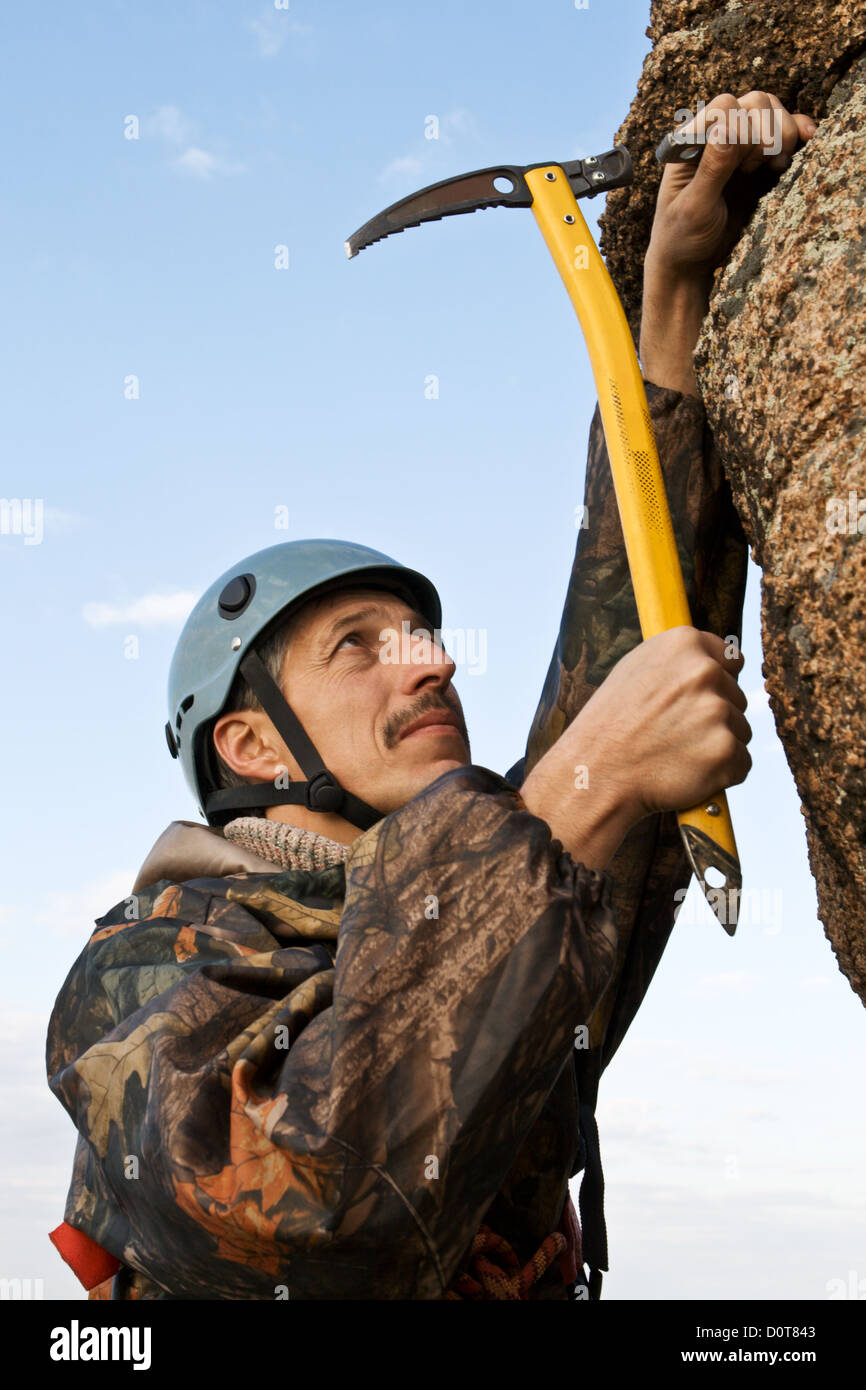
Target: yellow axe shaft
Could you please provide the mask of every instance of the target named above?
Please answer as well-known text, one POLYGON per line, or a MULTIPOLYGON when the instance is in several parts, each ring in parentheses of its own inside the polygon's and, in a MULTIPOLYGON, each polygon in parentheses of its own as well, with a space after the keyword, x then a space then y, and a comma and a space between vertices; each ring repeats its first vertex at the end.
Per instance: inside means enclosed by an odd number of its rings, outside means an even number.
MULTIPOLYGON (((619 297, 563 171, 557 164, 528 170, 525 177, 533 197, 532 210, 577 313, 590 356, 643 639, 679 625, 692 625, 668 504, 641 373, 630 330, 619 297)), ((727 932, 734 935, 741 878, 735 839, 725 793, 721 792, 705 803, 678 813, 678 821, 693 870, 727 932), (710 866, 724 874, 724 884, 710 884, 705 873, 710 866)))

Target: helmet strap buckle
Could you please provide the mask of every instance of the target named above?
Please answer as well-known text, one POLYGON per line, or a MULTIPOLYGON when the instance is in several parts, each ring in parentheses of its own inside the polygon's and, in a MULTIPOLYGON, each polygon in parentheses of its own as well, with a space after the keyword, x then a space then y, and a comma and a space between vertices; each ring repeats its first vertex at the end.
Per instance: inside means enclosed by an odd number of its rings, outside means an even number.
POLYGON ((338 812, 343 804, 344 792, 330 772, 325 770, 320 772, 311 780, 305 783, 305 798, 307 808, 314 811, 338 812))

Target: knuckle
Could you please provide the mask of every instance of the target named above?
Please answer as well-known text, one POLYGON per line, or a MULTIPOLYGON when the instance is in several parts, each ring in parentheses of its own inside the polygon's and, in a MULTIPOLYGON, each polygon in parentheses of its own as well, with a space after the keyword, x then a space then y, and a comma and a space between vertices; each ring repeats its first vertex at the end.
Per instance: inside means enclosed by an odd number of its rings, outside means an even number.
POLYGON ((713 697, 713 712, 718 717, 717 691, 719 684, 719 679, 723 673, 717 663, 710 657, 703 655, 700 659, 696 659, 692 664, 691 683, 699 692, 707 692, 713 697))
POLYGON ((727 764, 735 761, 738 753, 739 741, 733 731, 725 725, 719 728, 716 740, 717 756, 722 763, 727 764))

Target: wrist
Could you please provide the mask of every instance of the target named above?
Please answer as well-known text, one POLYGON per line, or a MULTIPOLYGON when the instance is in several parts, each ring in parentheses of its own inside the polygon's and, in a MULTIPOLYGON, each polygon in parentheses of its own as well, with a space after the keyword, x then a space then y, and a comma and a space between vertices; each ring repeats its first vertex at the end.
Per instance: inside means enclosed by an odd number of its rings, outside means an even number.
POLYGON ((658 288, 686 303, 702 302, 706 309, 714 280, 714 268, 702 262, 686 262, 678 263, 653 246, 651 242, 644 259, 643 276, 644 290, 658 288))
POLYGON ((594 745, 591 765, 580 761, 580 754, 561 748, 562 738, 540 761, 524 781, 519 794, 527 810, 546 822, 552 834, 575 861, 593 869, 604 870, 632 826, 646 814, 633 796, 612 773, 598 745, 594 745))
POLYGON ((694 352, 708 308, 709 294, 706 277, 680 273, 670 267, 662 267, 648 260, 645 264, 639 352, 643 376, 657 385, 697 396, 697 383, 694 371, 694 352))

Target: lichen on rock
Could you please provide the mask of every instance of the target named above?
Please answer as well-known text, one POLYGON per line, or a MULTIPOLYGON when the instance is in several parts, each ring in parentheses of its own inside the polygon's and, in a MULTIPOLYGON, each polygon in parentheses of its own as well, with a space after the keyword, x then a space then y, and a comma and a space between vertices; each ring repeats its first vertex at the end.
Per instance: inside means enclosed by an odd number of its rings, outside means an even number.
POLYGON ((866 432, 866 191, 866 4, 857 0, 789 7, 773 0, 660 0, 652 6, 649 36, 654 39, 631 111, 614 142, 628 144, 636 169, 636 185, 610 194, 602 223, 602 248, 638 341, 641 275, 660 173, 653 149, 674 123, 674 112, 720 93, 773 92, 790 111, 807 111, 820 124, 782 175, 763 169, 755 176, 756 207, 728 260, 717 272, 695 360, 698 383, 753 554, 762 571, 763 671, 776 724, 801 798, 820 914, 841 969, 866 1004, 866 432))

